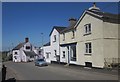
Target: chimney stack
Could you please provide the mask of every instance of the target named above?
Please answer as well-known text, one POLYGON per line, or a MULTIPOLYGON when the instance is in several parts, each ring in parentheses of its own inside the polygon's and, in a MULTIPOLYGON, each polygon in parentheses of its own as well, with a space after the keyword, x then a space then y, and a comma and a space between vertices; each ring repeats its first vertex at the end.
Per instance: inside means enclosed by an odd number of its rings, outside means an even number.
POLYGON ((25 39, 26 44, 28 41, 29 43, 29 38, 27 36, 25 39))
POLYGON ((74 18, 70 18, 69 20, 70 24, 70 27, 74 25, 75 25, 75 24, 77 21, 78 20, 74 18))
POLYGON ((94 2, 92 7, 89 8, 89 10, 94 11, 100 11, 100 8, 97 7, 95 2, 94 2))

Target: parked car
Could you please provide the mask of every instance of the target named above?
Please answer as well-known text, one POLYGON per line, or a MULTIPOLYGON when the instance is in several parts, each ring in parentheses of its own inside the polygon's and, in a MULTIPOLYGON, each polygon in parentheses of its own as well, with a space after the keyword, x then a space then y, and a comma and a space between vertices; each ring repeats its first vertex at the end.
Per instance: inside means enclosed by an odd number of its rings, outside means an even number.
POLYGON ((47 62, 43 59, 36 59, 35 62, 35 66, 48 66, 47 62))

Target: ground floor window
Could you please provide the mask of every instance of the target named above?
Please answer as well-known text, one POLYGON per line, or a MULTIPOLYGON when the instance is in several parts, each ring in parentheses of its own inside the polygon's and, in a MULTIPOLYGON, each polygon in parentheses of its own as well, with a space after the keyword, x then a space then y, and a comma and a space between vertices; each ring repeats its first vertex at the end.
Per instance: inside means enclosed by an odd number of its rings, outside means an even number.
POLYGON ((51 53, 50 52, 46 52, 46 58, 50 58, 49 57, 51 53))
POLYGON ((17 59, 17 56, 14 56, 15 59, 17 59))
POLYGON ((91 54, 92 52, 92 46, 90 41, 89 43, 85 43, 85 54, 91 54))
POLYGON ((57 51, 55 49, 54 52, 55 56, 53 57, 56 57, 57 53, 57 51))
POLYGON ((65 58, 65 51, 63 51, 63 57, 61 58, 65 58))

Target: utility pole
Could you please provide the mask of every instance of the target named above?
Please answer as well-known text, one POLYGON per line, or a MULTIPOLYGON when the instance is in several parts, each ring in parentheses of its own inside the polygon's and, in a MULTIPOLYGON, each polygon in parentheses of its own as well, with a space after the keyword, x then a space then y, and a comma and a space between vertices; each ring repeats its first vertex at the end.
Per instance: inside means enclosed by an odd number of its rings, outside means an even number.
POLYGON ((42 45, 42 55, 44 56, 43 44, 43 33, 41 33, 42 45))
POLYGON ((43 48, 43 33, 41 33, 42 45, 43 48))

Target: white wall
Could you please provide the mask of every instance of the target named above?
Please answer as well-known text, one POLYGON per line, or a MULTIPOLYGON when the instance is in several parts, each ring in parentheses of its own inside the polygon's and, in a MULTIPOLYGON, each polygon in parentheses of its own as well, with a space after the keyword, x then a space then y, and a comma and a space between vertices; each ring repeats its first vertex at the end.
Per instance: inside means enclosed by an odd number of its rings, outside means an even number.
POLYGON ((68 63, 68 51, 67 47, 60 47, 60 62, 68 63), (63 51, 65 51, 65 58, 63 58, 63 51))
POLYGON ((43 50, 44 54, 44 55, 46 62, 51 63, 51 54, 52 56, 51 51, 51 46, 45 46, 43 47, 44 51, 43 50), (47 53, 49 53, 49 58, 47 58, 47 53))
POLYGON ((56 61, 55 53, 54 50, 58 51, 57 52, 57 55, 61 55, 58 53, 60 53, 59 49, 60 51, 59 42, 59 32, 55 29, 54 29, 50 37, 51 47, 51 59, 52 61, 56 61), (54 41, 54 35, 56 35, 56 42, 52 42, 54 41))
MULTIPOLYGON (((118 59, 119 55, 118 57, 119 53, 118 54, 119 50, 118 48, 119 40, 119 36, 118 35, 120 34, 118 34, 120 30, 119 29, 118 24, 109 23, 107 22, 102 23, 104 24, 103 32, 104 36, 103 35, 104 41, 104 48, 103 46, 104 50, 104 59, 105 57, 107 61, 112 63, 113 60, 111 59, 115 58, 118 59)), ((116 63, 119 61, 117 60, 116 59, 117 62, 116 63)))
POLYGON ((13 50, 13 62, 21 62, 20 51, 18 50, 13 50), (17 59, 14 58, 16 55, 17 59), (14 53, 17 52, 17 54, 14 53))
POLYGON ((30 43, 31 42, 27 42, 24 46, 24 50, 27 51, 31 51, 33 47, 32 46, 30 43), (26 46, 30 46, 30 49, 26 49, 26 46))

